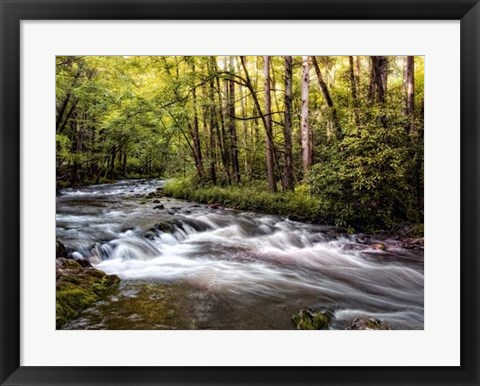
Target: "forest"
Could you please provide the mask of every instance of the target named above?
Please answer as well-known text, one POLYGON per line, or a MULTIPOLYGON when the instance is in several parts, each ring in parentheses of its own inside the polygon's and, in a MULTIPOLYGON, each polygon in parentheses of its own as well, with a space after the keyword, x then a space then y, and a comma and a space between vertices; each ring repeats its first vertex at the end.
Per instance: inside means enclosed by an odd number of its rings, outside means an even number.
POLYGON ((57 189, 110 182, 126 179, 159 178, 166 179, 165 192, 173 197, 253 211, 286 215, 299 219, 369 231, 389 230, 400 224, 423 224, 423 154, 424 58, 410 56, 56 56, 56 155, 57 189))

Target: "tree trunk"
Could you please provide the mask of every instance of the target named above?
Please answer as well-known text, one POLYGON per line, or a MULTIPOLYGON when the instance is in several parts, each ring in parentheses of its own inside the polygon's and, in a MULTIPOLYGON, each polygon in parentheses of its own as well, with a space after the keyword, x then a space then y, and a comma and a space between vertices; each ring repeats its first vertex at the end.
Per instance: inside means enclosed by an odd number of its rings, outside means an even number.
POLYGON ((305 177, 312 164, 312 148, 311 133, 308 120, 309 116, 309 103, 308 105, 309 97, 309 56, 302 56, 302 68, 301 91, 301 133, 302 155, 302 162, 304 177, 305 177))
MULTIPOLYGON (((231 167, 232 163, 232 156, 231 152, 232 148, 231 141, 230 118, 229 119, 230 109, 230 99, 229 95, 230 91, 230 79, 225 79, 223 83, 224 89, 224 102, 223 106, 224 125, 222 126, 222 130, 223 144, 226 163, 226 167, 229 180, 229 184, 231 183, 232 175, 231 167)), ((224 60, 224 68, 227 69, 229 65, 227 58, 225 55, 224 60)))
POLYGON ((371 96, 377 103, 384 104, 386 99, 387 85, 387 56, 372 56, 371 59, 372 68, 371 77, 371 88, 373 91, 371 96))
POLYGON ((274 173, 274 159, 272 134, 271 115, 271 107, 270 84, 270 60, 269 56, 264 56, 264 67, 265 89, 265 118, 266 140, 266 149, 267 171, 268 182, 269 188, 272 193, 277 191, 274 173))
POLYGON ((115 161, 117 149, 116 145, 114 145, 111 150, 112 154, 111 157, 109 173, 109 178, 112 179, 114 178, 114 171, 115 161))
POLYGON ((354 63, 353 56, 349 56, 349 73, 351 85, 352 100, 353 98, 354 104, 357 100, 357 85, 354 67, 354 63))
POLYGON ((127 154, 125 150, 124 149, 123 158, 122 173, 125 178, 126 176, 127 159, 127 154))
POLYGON ((414 56, 407 56, 406 60, 405 75, 406 97, 406 101, 405 112, 408 119, 408 123, 406 129, 408 134, 410 134, 413 128, 414 110, 414 56))
POLYGON ((210 117, 210 128, 209 133, 210 151, 209 170, 210 178, 213 184, 217 184, 216 169, 216 146, 215 135, 218 131, 217 114, 215 104, 215 99, 214 78, 212 77, 215 67, 214 68, 215 61, 214 57, 210 57, 210 62, 208 67, 210 74, 209 89, 210 109, 209 113, 210 117))
POLYGON ((285 147, 284 152, 284 186, 285 190, 294 190, 293 172, 292 149, 292 141, 291 137, 292 123, 292 101, 293 97, 292 92, 292 56, 285 56, 285 116, 283 130, 285 147))
MULTIPOLYGON (((229 97, 228 101, 229 109, 229 123, 230 139, 232 160, 233 178, 236 183, 240 183, 240 172, 238 156, 238 148, 236 128, 235 117, 235 83, 232 75, 232 77, 229 82, 229 97)), ((230 56, 229 61, 229 70, 232 74, 235 72, 234 61, 234 56, 230 56)))
POLYGON ((317 77, 319 84, 321 90, 325 100, 329 108, 331 113, 331 117, 336 135, 339 137, 341 136, 341 130, 339 125, 337 112, 332 99, 326 83, 325 82, 319 66, 316 57, 312 56, 312 60, 317 77))
MULTIPOLYGON (((231 182, 231 176, 229 167, 228 156, 226 149, 225 137, 225 114, 224 103, 222 100, 220 82, 218 75, 216 77, 216 82, 219 106, 218 113, 220 125, 219 128, 217 124, 217 132, 218 146, 219 146, 222 163, 227 180, 227 182, 230 186, 231 182)), ((217 71, 217 66, 215 61, 213 61, 212 64, 215 71, 217 71)))
MULTIPOLYGON (((380 105, 382 109, 385 110, 387 87, 388 61, 386 56, 371 56, 371 74, 370 87, 369 98, 371 103, 375 102, 380 105)), ((380 121, 383 127, 387 127, 385 111, 380 115, 380 121)))
MULTIPOLYGON (((195 164, 197 172, 199 178, 203 178, 203 166, 201 149, 201 145, 199 131, 199 126, 197 110, 197 105, 196 88, 193 88, 192 92, 193 112, 193 120, 192 135, 194 152, 195 164)), ((192 72, 195 76, 195 65, 192 61, 192 72)))
MULTIPOLYGON (((255 109, 258 113, 259 117, 262 121, 266 134, 266 141, 269 141, 271 144, 270 148, 271 152, 267 152, 267 172, 270 182, 270 178, 275 183, 273 162, 275 161, 271 124, 271 118, 267 123, 267 114, 263 112, 259 101, 256 93, 256 89, 252 83, 249 74, 246 64, 246 59, 244 56, 240 56, 240 61, 245 74, 245 85, 249 90, 251 94, 254 104, 255 109), (272 160, 271 164, 271 168, 268 167, 268 159, 272 160)), ((255 125, 255 143, 259 142, 257 127, 255 125)), ((273 184, 274 187, 272 191, 276 192, 276 184, 273 184)), ((271 117, 271 114, 268 114, 268 117, 271 117)), ((265 69, 265 62, 264 64, 264 71, 265 69)), ((268 87, 270 89, 269 84, 268 87)), ((269 104, 270 107, 270 101, 269 104)))
POLYGON ((355 74, 354 60, 353 56, 349 56, 349 73, 351 86, 351 90, 353 105, 353 107, 355 122, 357 126, 359 125, 358 106, 358 100, 357 89, 358 85, 357 78, 355 74))

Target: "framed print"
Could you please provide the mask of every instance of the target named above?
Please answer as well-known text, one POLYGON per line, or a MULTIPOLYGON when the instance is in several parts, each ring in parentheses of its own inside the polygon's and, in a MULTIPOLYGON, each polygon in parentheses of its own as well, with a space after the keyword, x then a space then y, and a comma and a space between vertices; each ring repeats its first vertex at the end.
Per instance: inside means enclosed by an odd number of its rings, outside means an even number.
POLYGON ((21 2, 1 0, 1 208, 1 385, 70 384, 368 384, 478 385, 478 179, 479 7, 477 1, 267 1, 175 1, 124 2, 102 1, 21 2))

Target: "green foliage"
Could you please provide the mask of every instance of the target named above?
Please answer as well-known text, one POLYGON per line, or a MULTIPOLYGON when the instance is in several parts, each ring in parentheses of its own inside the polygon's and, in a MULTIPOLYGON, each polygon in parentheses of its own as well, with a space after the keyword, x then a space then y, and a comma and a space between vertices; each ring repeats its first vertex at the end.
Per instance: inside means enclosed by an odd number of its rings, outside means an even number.
MULTIPOLYGON (((57 125, 56 138, 58 187, 95 183, 123 178, 195 176, 188 185, 170 186, 176 193, 202 202, 217 201, 238 208, 284 214, 305 214, 306 219, 319 219, 344 226, 375 230, 389 228, 398 221, 421 221, 423 201, 423 117, 424 61, 422 56, 414 58, 414 114, 406 113, 405 56, 386 56, 384 98, 375 98, 376 83, 372 81, 372 57, 316 56, 334 107, 329 106, 312 67, 309 84, 308 119, 311 130, 314 167, 305 175, 302 164, 301 105, 301 57, 293 57, 291 129, 291 173, 297 185, 296 192, 271 195, 267 192, 266 134, 261 115, 265 103, 263 57, 246 56, 243 63, 239 57, 145 56, 58 56, 56 68, 57 125), (235 80, 232 110, 234 114, 230 116, 231 71, 235 80), (235 177, 234 157, 240 173, 240 184, 235 177), (252 89, 245 83, 246 71, 250 74, 252 89)), ((274 177, 279 188, 284 179, 288 155, 285 136, 285 57, 271 57, 272 136, 274 155, 274 177)))
POLYGON ((349 127, 342 141, 321 149, 320 162, 313 166, 307 178, 312 193, 319 197, 320 210, 330 222, 343 226, 352 226, 356 228, 371 230, 390 228, 399 220, 419 221, 418 211, 415 207, 415 193, 409 183, 409 177, 414 166, 409 149, 409 140, 402 125, 390 125, 387 130, 378 122, 374 121, 362 127, 349 127))
POLYGON ((190 200, 203 203, 212 204, 218 203, 227 207, 249 211, 261 212, 287 216, 291 216, 299 220, 308 221, 319 221, 319 200, 311 195, 306 190, 301 188, 294 192, 274 193, 269 192, 265 182, 255 182, 251 184, 240 186, 222 187, 205 184, 201 185, 195 184, 191 178, 168 179, 164 189, 165 194, 176 198, 190 200))

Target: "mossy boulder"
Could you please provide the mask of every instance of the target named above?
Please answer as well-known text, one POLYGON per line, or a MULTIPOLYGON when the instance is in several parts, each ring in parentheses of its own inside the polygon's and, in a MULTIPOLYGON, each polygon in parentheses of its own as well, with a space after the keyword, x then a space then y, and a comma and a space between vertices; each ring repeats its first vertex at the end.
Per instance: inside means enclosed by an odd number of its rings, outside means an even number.
POLYGON ((56 327, 60 328, 67 322, 79 314, 84 309, 107 295, 120 280, 117 275, 108 275, 101 271, 89 266, 84 267, 73 259, 57 258, 56 261, 56 327))
POLYGON ((363 316, 365 317, 359 317, 355 319, 354 320, 349 328, 346 329, 350 330, 390 330, 390 329, 389 325, 380 320, 374 318, 363 316))
POLYGON ((332 312, 326 309, 314 310, 310 308, 300 310, 300 311, 292 316, 292 322, 295 328, 301 330, 324 330, 329 329, 332 318, 332 312))

